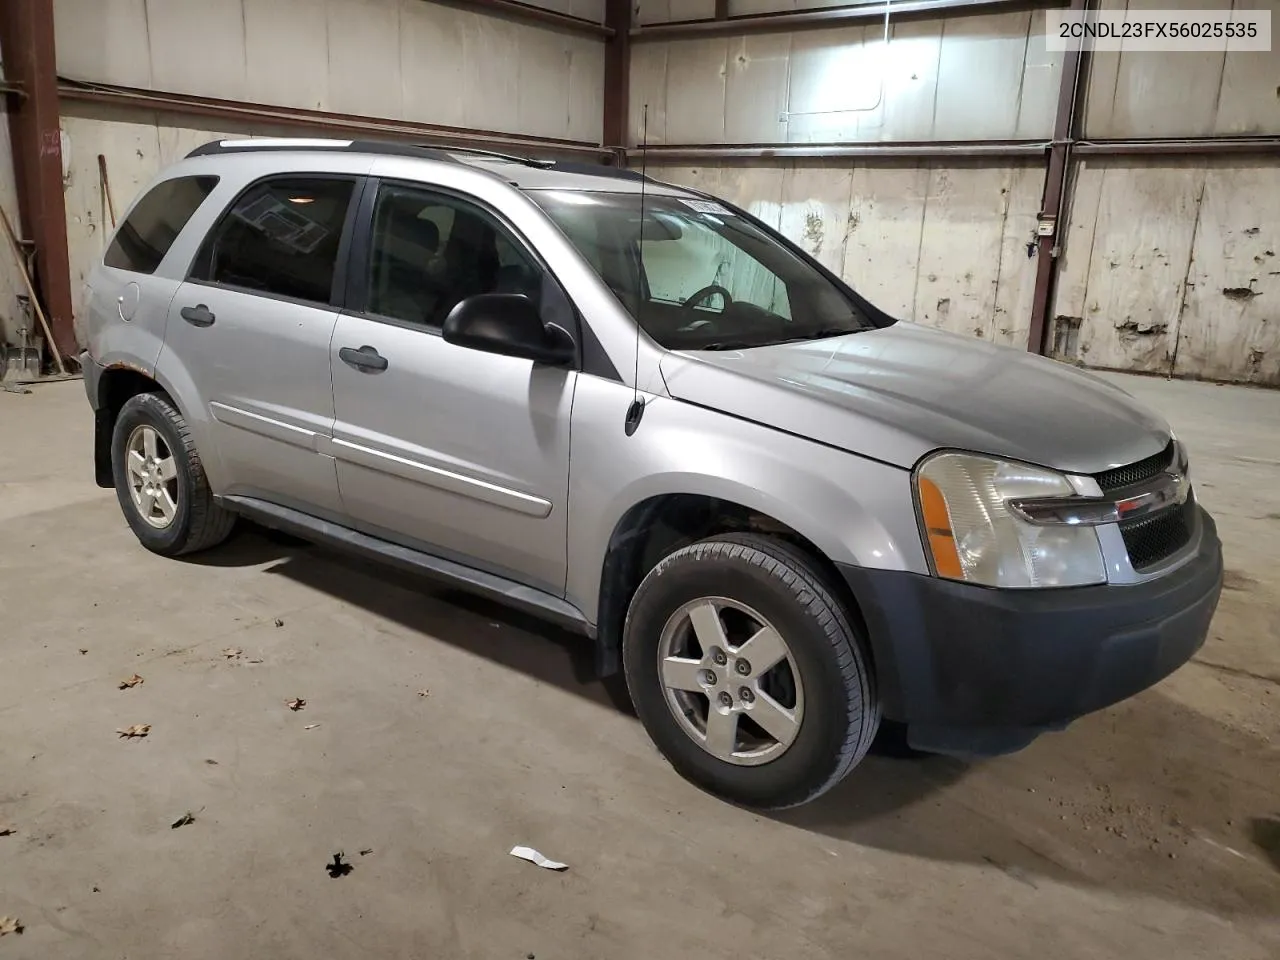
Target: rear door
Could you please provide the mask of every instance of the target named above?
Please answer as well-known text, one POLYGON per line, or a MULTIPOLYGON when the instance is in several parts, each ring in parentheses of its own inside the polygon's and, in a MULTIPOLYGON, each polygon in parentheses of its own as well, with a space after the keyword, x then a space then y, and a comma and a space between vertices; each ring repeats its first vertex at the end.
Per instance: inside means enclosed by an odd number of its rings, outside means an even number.
POLYGON ((439 335, 443 320, 460 299, 487 292, 523 293, 541 305, 544 317, 573 329, 572 308, 555 280, 509 226, 468 197, 416 185, 385 181, 367 188, 359 233, 370 235, 354 249, 348 309, 338 320, 331 356, 335 405, 334 452, 344 507, 363 531, 481 568, 561 596, 565 585, 570 416, 578 372, 452 345, 439 335))
POLYGON ((347 243, 360 177, 288 174, 261 179, 245 189, 212 228, 171 305, 161 369, 171 380, 190 382, 204 405, 212 439, 221 463, 222 493, 258 497, 331 519, 342 515, 334 462, 324 451, 334 417, 328 352, 336 321, 347 243))

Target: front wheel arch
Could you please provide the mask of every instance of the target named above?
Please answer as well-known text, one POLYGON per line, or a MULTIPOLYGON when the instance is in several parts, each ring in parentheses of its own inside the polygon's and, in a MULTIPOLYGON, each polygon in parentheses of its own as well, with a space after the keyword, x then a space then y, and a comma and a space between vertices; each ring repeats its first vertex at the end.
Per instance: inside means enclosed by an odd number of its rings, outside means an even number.
POLYGON ((599 676, 613 676, 621 670, 621 644, 627 611, 634 593, 647 573, 666 555, 682 547, 716 535, 750 533, 777 537, 805 555, 821 570, 825 584, 840 601, 857 628, 866 636, 866 621, 850 588, 829 556, 798 530, 766 513, 736 501, 699 494, 664 494, 643 500, 625 511, 613 530, 604 556, 597 611, 596 659, 599 676))

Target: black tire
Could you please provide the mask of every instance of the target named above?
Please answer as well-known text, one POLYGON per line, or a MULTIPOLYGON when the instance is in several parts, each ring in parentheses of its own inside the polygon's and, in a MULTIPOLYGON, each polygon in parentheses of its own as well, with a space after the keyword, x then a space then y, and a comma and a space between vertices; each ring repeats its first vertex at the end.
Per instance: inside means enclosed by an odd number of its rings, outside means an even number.
POLYGON ((142 393, 134 396, 125 403, 116 419, 112 437, 111 456, 114 485, 121 508, 131 529, 146 548, 163 556, 178 556, 210 548, 224 542, 232 531, 237 517, 215 504, 204 469, 183 417, 167 396, 159 393, 142 393), (159 528, 149 524, 133 501, 126 467, 127 445, 132 434, 139 426, 150 426, 157 432, 174 459, 177 469, 176 513, 167 527, 159 528))
POLYGON ((727 800, 757 809, 782 809, 811 801, 841 781, 868 752, 879 725, 880 709, 866 647, 818 565, 802 551, 776 538, 749 534, 732 534, 714 537, 677 550, 661 561, 643 580, 629 607, 623 639, 624 668, 629 690, 638 715, 659 750, 680 774, 704 789, 727 800), (663 627, 678 608, 701 597, 718 597, 740 601, 757 611, 783 635, 799 673, 805 699, 803 718, 793 743, 774 760, 755 766, 741 766, 711 755, 681 726, 669 705, 659 673, 658 648, 663 627))

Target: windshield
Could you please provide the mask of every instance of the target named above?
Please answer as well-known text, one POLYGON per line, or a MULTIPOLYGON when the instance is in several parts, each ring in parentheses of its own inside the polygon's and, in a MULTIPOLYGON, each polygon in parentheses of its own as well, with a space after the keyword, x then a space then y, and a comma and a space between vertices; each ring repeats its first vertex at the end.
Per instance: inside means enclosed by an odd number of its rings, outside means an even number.
POLYGON ((763 230, 713 200, 648 195, 644 199, 644 223, 641 227, 641 195, 602 192, 530 191, 530 195, 557 224, 636 319, 647 334, 668 350, 738 349, 843 335, 873 328, 892 321, 830 279, 763 230))

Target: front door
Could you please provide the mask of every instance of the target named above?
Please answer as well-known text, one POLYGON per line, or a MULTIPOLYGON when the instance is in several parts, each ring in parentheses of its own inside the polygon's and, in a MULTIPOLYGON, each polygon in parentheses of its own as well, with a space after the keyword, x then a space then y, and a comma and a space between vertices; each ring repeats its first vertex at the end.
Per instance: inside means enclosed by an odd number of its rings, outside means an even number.
POLYGON ((561 595, 565 584, 570 415, 577 372, 451 345, 439 335, 443 320, 458 301, 485 292, 526 293, 538 302, 554 282, 517 236, 488 211, 459 197, 384 181, 372 196, 368 249, 356 251, 349 292, 350 310, 339 317, 333 339, 331 358, 335 414, 333 451, 344 508, 362 530, 561 595))
POLYGON ((189 277, 173 296, 160 365, 171 382, 189 382, 203 402, 204 435, 212 440, 219 462, 219 493, 259 497, 329 518, 342 515, 335 466, 326 449, 333 413, 328 352, 338 315, 333 303, 335 270, 356 184, 354 177, 284 177, 259 182, 246 190, 212 229, 196 258, 189 277))

